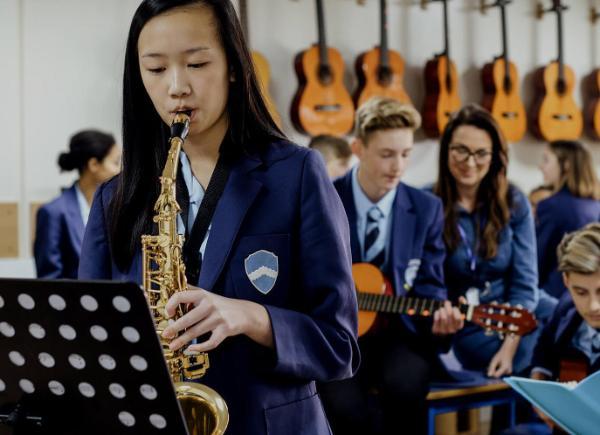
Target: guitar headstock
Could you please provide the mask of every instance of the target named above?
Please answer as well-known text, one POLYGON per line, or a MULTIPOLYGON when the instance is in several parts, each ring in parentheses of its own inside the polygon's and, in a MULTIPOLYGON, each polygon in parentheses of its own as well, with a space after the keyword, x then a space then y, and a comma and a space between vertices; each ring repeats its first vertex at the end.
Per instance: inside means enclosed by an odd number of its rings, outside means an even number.
POLYGON ((502 334, 510 334, 522 336, 531 332, 537 327, 537 322, 534 315, 525 309, 502 304, 492 303, 474 306, 472 316, 470 320, 488 331, 493 331, 502 334))
POLYGON ((487 0, 480 0, 480 4, 479 7, 480 11, 482 14, 486 14, 487 10, 491 8, 498 7, 503 8, 510 4, 513 0, 496 0, 491 3, 488 3, 487 0))
POLYGON ((545 13, 550 12, 555 12, 560 15, 564 11, 568 10, 568 6, 562 4, 561 0, 552 0, 552 6, 548 8, 544 8, 544 4, 540 1, 537 2, 536 5, 535 15, 537 19, 541 19, 545 13))

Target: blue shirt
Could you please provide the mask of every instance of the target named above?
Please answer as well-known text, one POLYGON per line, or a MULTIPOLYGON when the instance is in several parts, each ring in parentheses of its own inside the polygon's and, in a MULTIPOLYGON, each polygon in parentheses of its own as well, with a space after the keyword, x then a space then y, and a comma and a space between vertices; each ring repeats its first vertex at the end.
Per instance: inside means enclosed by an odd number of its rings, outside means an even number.
POLYGON ((573 337, 571 344, 576 348, 583 352, 589 359, 592 366, 600 356, 600 352, 594 352, 592 345, 594 337, 596 341, 600 341, 600 337, 596 337, 600 332, 590 326, 587 322, 583 321, 577 331, 573 337))
MULTIPOLYGON (((193 225, 201 203, 204 197, 205 193, 204 189, 193 173, 189 159, 182 149, 180 153, 181 173, 186 185, 189 195, 189 207, 187 219, 187 227, 190 232, 193 225)), ((199 250, 203 257, 212 225, 210 224, 199 250)), ((181 214, 179 214, 177 218, 178 234, 185 234, 186 230, 181 214)))
POLYGON ((361 259, 365 258, 364 246, 367 218, 367 214, 371 208, 375 206, 379 209, 383 216, 380 223, 380 232, 378 237, 373 246, 376 252, 380 252, 380 250, 385 249, 385 257, 384 266, 388 263, 389 250, 389 244, 392 220, 393 209, 393 205, 396 194, 396 188, 386 193, 377 203, 373 203, 366 195, 359 184, 358 177, 358 173, 359 165, 355 165, 352 169, 352 188, 356 211, 356 218, 357 232, 361 250, 361 259))
POLYGON ((509 223, 500 233, 496 256, 486 260, 477 255, 477 239, 475 231, 477 222, 483 218, 476 213, 470 213, 460 207, 458 211, 458 222, 464 231, 465 238, 454 251, 448 253, 445 263, 445 276, 449 295, 453 300, 464 294, 470 287, 479 288, 479 298, 481 303, 488 303, 493 301, 508 302, 513 306, 519 304, 530 311, 535 309, 539 295, 537 284, 538 277, 536 260, 537 256, 534 223, 529 203, 524 195, 514 187, 509 190, 513 200, 509 223), (475 255, 475 271, 471 270, 471 254, 475 255))

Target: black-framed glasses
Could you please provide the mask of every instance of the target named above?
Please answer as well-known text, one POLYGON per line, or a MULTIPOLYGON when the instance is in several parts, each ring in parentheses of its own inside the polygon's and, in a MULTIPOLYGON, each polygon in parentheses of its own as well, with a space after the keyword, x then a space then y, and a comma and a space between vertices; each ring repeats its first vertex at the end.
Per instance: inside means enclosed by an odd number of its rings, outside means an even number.
POLYGON ((490 162, 492 157, 492 152, 490 151, 481 149, 473 152, 468 147, 461 145, 452 145, 449 149, 452 156, 457 163, 462 163, 467 162, 470 157, 473 156, 476 164, 485 164, 490 162))

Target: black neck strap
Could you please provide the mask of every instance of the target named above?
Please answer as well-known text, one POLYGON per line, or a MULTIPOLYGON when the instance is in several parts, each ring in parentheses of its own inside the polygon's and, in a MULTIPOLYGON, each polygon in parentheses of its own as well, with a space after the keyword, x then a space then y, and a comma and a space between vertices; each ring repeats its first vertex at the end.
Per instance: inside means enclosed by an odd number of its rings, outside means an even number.
MULTIPOLYGON (((199 251, 202 243, 206 235, 211 222, 219 200, 226 186, 230 171, 230 166, 226 158, 221 153, 208 185, 192 227, 184 244, 183 249, 183 256, 186 267, 186 276, 189 283, 193 285, 197 285, 200 273, 202 259, 199 251)), ((183 216, 187 216, 187 210, 189 210, 189 196, 185 183, 178 183, 183 185, 186 193, 184 203, 182 207, 183 216)), ((187 224, 186 219, 182 220, 187 224)))

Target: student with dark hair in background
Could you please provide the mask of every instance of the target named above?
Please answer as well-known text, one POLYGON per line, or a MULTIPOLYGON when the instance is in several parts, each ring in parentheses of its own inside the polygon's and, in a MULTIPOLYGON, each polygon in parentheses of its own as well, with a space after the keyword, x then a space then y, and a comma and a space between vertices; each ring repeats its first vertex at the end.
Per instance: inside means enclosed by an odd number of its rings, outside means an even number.
POLYGON ((356 341, 357 301, 352 283, 348 226, 342 205, 317 153, 286 141, 267 110, 235 9, 229 0, 143 0, 134 14, 127 43, 123 89, 123 169, 120 175, 102 186, 96 194, 83 244, 79 278, 143 281, 141 235, 157 233, 153 226, 154 207, 161 189, 159 182, 169 151, 170 126, 178 113, 189 116, 189 128, 180 153, 176 184, 177 203, 181 206, 176 232, 185 236, 184 257, 188 286, 171 294, 164 311, 172 318, 181 304, 192 307, 162 331, 172 350, 182 349, 187 352, 209 352, 210 367, 200 381, 223 397, 229 410, 228 434, 330 434, 329 428, 314 381, 328 381, 350 377, 359 365, 359 355, 356 341), (200 222, 205 222, 205 233, 197 231, 200 222), (213 208, 203 200, 210 197, 213 208))
MULTIPOLYGON (((433 191, 442 199, 445 219, 443 235, 448 253, 444 269, 449 297, 454 300, 464 295, 470 303, 508 302, 513 306, 519 305, 531 311, 537 307, 538 297, 536 259, 535 230, 530 206, 525 195, 509 183, 507 178, 508 154, 507 144, 497 123, 486 110, 473 103, 464 107, 451 118, 441 138, 439 160, 439 177, 433 191)), ((537 334, 533 333, 525 337, 488 335, 476 325, 468 324, 454 336, 453 348, 455 354, 465 369, 482 371, 496 378, 526 369, 529 365, 537 334)))
POLYGON ((307 147, 317 150, 324 158, 328 174, 331 179, 337 178, 343 175, 350 169, 352 161, 352 151, 349 144, 345 139, 335 136, 323 134, 313 137, 307 147))
POLYGON ((560 140, 550 143, 546 146, 540 168, 544 176, 544 182, 552 187, 554 194, 548 198, 538 203, 536 221, 539 279, 539 286, 552 296, 559 298, 566 292, 561 272, 557 270, 556 249, 563 236, 567 233, 577 230, 589 223, 600 221, 600 187, 593 162, 592 155, 581 142, 560 140))
POLYGON ((70 188, 64 190, 57 198, 41 207, 37 212, 34 254, 38 278, 76 278, 79 262, 82 241, 93 197, 98 186, 118 173, 121 165, 121 150, 112 135, 95 130, 84 130, 71 137, 68 151, 60 154, 57 162, 62 171, 78 170, 79 177, 70 188))

